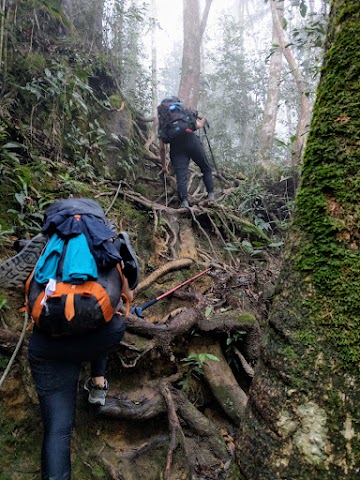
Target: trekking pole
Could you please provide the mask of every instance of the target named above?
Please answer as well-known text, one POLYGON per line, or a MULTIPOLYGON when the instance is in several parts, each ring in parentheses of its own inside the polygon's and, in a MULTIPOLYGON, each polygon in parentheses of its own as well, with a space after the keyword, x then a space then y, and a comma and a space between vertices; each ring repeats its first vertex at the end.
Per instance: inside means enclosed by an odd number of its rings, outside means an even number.
POLYGON ((147 302, 141 306, 136 306, 132 307, 130 311, 131 313, 135 313, 138 317, 143 318, 144 318, 142 312, 159 301, 177 290, 187 284, 191 282, 208 272, 214 268, 213 265, 205 270, 197 274, 189 279, 178 285, 174 287, 168 291, 153 299, 147 302))
POLYGON ((167 182, 167 178, 166 173, 163 174, 164 178, 164 182, 165 196, 165 205, 167 208, 168 204, 168 199, 167 182))
MULTIPOLYGON (((215 169, 217 173, 218 177, 223 189, 224 189, 224 185, 221 179, 221 176, 216 162, 214 156, 209 139, 207 133, 206 127, 204 126, 203 128, 204 132, 207 142, 212 159, 215 169)), ((209 124, 206 120, 206 125, 210 128, 209 124)))

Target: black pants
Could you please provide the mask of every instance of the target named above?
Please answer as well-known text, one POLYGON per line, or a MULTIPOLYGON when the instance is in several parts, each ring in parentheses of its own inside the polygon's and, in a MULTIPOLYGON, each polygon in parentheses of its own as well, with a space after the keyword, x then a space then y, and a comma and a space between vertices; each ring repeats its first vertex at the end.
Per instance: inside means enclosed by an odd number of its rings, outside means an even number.
POLYGON ((195 133, 189 133, 173 141, 170 145, 170 158, 175 170, 178 194, 180 201, 187 199, 188 170, 190 159, 192 159, 199 167, 203 175, 203 180, 208 193, 213 192, 214 191, 213 178, 211 168, 200 140, 195 133))
POLYGON ((70 480, 71 475, 70 449, 72 432, 75 423, 76 403, 79 376, 82 362, 91 361, 91 377, 105 375, 108 354, 120 343, 125 331, 125 321, 118 315, 114 315, 113 319, 104 327, 88 334, 68 337, 50 337, 35 328, 29 342, 29 360, 32 373, 39 399, 44 432, 43 437, 41 467, 42 465, 42 480, 70 480))

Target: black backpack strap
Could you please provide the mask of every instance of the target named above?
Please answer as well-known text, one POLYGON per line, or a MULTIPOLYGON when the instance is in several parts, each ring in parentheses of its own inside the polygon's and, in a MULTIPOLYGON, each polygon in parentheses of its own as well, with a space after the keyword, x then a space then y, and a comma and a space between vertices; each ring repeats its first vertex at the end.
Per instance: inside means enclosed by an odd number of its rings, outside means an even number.
POLYGON ((114 241, 114 245, 118 250, 123 261, 122 271, 124 275, 127 279, 131 290, 135 289, 139 282, 140 276, 140 267, 135 253, 131 245, 129 237, 126 232, 122 231, 117 237, 114 241))

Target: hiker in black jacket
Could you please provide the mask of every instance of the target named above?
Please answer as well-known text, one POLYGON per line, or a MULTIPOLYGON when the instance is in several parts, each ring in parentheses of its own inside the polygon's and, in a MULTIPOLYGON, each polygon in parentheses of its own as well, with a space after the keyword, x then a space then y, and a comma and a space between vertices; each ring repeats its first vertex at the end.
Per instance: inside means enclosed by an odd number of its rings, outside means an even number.
POLYGON ((214 190, 212 170, 207 158, 202 144, 199 138, 194 132, 194 130, 203 128, 206 122, 206 118, 198 118, 196 114, 191 112, 191 110, 184 108, 182 102, 176 97, 171 97, 168 99, 164 99, 158 108, 159 114, 159 143, 160 157, 162 165, 161 174, 168 174, 168 167, 166 163, 166 143, 170 143, 170 159, 175 170, 177 185, 178 196, 182 207, 189 207, 188 198, 188 172, 190 159, 192 159, 199 167, 203 175, 203 179, 208 195, 208 200, 214 200, 214 190), (161 114, 161 108, 165 104, 171 108, 175 105, 179 105, 177 112, 182 108, 182 111, 186 111, 190 122, 189 127, 174 138, 170 138, 164 133, 161 114))

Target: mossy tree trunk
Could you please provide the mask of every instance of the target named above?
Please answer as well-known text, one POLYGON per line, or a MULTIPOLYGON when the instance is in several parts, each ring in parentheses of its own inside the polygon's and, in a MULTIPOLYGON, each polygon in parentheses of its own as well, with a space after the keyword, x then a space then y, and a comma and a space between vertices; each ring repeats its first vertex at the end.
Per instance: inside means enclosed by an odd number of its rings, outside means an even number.
POLYGON ((238 459, 244 479, 320 479, 359 478, 360 465, 359 386, 359 369, 360 297, 358 288, 360 268, 359 206, 360 194, 359 154, 360 146, 359 92, 360 64, 360 4, 358 0, 333 0, 324 64, 303 165, 302 179, 298 194, 295 218, 289 240, 287 256, 269 319, 269 326, 261 360, 257 367, 251 389, 247 413, 241 423, 238 445, 238 459))

